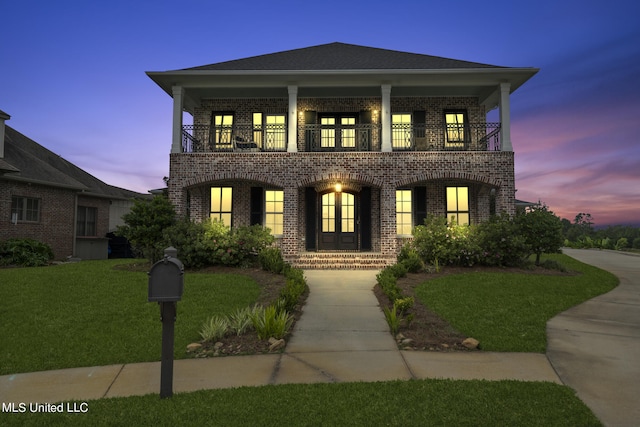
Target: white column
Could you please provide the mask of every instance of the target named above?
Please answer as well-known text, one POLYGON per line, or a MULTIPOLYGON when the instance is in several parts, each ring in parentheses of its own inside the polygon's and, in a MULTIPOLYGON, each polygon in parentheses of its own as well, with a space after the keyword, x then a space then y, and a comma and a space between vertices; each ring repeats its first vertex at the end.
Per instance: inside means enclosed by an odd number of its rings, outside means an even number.
POLYGON ((385 84, 381 86, 382 99, 381 114, 381 122, 382 132, 381 136, 382 140, 381 145, 381 152, 392 152, 391 133, 391 111, 390 103, 391 85, 385 84))
POLYGON ((297 152, 297 101, 298 87, 293 85, 288 86, 289 102, 289 114, 287 126, 288 126, 288 137, 287 152, 297 152))
POLYGON ((172 142, 171 153, 182 153, 182 137, 183 115, 184 93, 183 87, 179 86, 172 87, 173 99, 173 123, 172 142))
POLYGON ((513 151, 510 132, 510 83, 500 83, 499 113, 501 125, 500 137, 501 141, 501 151, 513 151))

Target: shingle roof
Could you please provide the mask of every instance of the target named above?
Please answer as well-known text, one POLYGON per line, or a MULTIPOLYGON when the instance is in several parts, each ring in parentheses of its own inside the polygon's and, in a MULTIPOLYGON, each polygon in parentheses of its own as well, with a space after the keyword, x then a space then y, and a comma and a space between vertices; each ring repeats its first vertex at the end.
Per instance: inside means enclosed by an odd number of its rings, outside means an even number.
POLYGON ((143 196, 142 194, 112 186, 107 184, 47 149, 9 126, 5 126, 5 153, 3 161, 4 165, 3 170, 7 172, 5 177, 10 178, 14 177, 22 180, 85 191, 96 195, 124 199, 143 196))
POLYGON ((398 70, 405 69, 428 70, 494 68, 505 68, 491 65, 432 56, 335 42, 327 44, 251 57, 190 68, 185 70, 231 71, 248 70, 262 70, 266 71, 287 70, 398 70))

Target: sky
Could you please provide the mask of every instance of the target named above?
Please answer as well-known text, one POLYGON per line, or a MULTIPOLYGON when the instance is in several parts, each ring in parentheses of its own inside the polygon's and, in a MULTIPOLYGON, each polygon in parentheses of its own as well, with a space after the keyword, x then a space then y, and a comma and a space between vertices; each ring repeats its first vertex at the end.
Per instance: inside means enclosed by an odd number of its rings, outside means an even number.
MULTIPOLYGON (((0 109, 12 117, 6 124, 109 184, 144 193, 164 186, 162 178, 168 176, 173 102, 144 72, 173 70, 328 43, 341 42, 504 66, 541 68, 538 74, 511 95, 511 128, 515 159, 517 199, 544 203, 559 216, 572 220, 578 212, 590 213, 596 226, 619 224, 640 225, 640 4, 634 0, 607 2, 597 0, 477 1, 343 1, 303 2, 299 1, 137 0, 88 1, 84 0, 0 0, 0 109)), ((487 119, 497 122, 497 111, 492 111, 487 119)))

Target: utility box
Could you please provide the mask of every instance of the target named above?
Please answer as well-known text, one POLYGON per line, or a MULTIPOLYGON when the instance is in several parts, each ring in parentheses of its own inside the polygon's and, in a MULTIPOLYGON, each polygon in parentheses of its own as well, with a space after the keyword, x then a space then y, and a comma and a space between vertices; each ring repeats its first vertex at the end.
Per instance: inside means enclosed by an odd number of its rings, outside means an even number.
POLYGON ((148 302, 171 302, 180 301, 183 292, 184 282, 184 267, 181 261, 175 257, 176 251, 174 248, 167 248, 163 259, 155 263, 151 268, 148 274, 149 278, 148 285, 148 302))

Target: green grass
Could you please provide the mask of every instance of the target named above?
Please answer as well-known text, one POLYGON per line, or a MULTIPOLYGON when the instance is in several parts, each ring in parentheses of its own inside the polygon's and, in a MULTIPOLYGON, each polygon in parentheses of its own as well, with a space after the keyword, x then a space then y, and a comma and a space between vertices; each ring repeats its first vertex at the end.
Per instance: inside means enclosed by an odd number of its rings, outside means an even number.
POLYGON ((618 283, 618 279, 610 273, 579 262, 565 255, 550 255, 546 257, 556 260, 572 271, 580 273, 573 276, 558 276, 504 273, 471 273, 447 276, 423 283, 415 290, 419 300, 449 322, 455 328, 465 335, 479 339, 482 350, 513 352, 546 352, 546 322, 556 315, 576 305, 613 289, 618 283))
POLYGON ((601 425, 589 409, 578 399, 570 388, 552 383, 505 381, 494 382, 484 381, 421 380, 371 383, 316 384, 308 385, 286 385, 204 391, 175 395, 169 399, 160 399, 158 395, 88 401, 88 412, 84 414, 0 414, 2 425, 89 425, 102 426, 156 425, 160 426, 193 425, 240 426, 304 426, 313 425, 344 426, 410 425, 451 426, 597 426, 601 425))
MULTIPOLYGON (((107 261, 91 261, 47 267, 0 269, 0 375, 53 369, 161 360, 161 326, 159 304, 147 302, 148 278, 146 273, 112 269, 115 265, 135 261, 111 260, 107 261)), ((185 277, 184 294, 177 306, 177 320, 175 326, 175 359, 184 358, 187 343, 200 340, 199 332, 205 320, 215 314, 227 314, 235 309, 253 304, 260 294, 260 288, 254 280, 246 276, 231 274, 199 274, 187 273, 185 277)))

